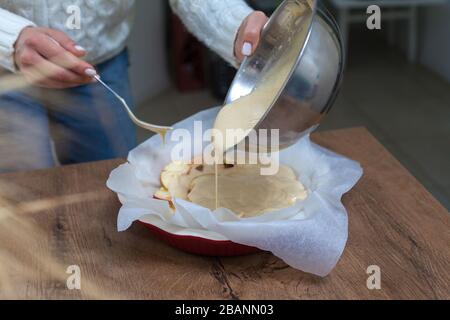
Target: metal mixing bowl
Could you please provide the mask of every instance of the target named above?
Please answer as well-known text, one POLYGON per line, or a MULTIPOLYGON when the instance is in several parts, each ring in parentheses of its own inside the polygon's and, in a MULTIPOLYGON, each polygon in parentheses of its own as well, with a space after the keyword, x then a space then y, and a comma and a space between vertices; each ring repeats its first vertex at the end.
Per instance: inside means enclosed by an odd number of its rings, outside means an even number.
MULTIPOLYGON (((291 72, 277 96, 273 97, 272 105, 264 117, 254 129, 279 129, 279 145, 280 149, 290 146, 318 125, 321 119, 332 107, 340 87, 344 66, 344 52, 340 33, 336 23, 327 11, 317 8, 316 0, 285 0, 272 15, 262 32, 260 42, 254 54, 243 61, 232 83, 226 98, 225 102, 228 103, 250 93, 264 77, 267 73, 286 51, 287 46, 298 45, 298 59, 293 63, 291 72), (293 39, 301 39, 294 42, 293 39)), ((271 143, 269 134, 267 144, 271 143)))

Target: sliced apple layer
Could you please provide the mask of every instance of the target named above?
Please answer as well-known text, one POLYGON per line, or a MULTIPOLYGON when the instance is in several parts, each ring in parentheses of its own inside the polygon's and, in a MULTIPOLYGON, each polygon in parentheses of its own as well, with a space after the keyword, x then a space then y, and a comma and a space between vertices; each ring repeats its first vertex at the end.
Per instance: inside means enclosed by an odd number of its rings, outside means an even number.
MULTIPOLYGON (((301 182, 297 180, 296 172, 289 167, 280 165, 278 172, 272 175, 261 175, 262 165, 258 164, 222 164, 217 166, 218 172, 219 207, 224 207, 230 209, 241 217, 247 217, 256 216, 268 211, 276 210, 292 206, 299 200, 304 200, 307 196, 307 192, 301 182)), ((168 201, 173 209, 173 198, 183 199, 213 210, 216 210, 215 177, 215 166, 204 164, 190 164, 174 161, 165 167, 161 173, 161 188, 154 194, 155 198, 168 201)))

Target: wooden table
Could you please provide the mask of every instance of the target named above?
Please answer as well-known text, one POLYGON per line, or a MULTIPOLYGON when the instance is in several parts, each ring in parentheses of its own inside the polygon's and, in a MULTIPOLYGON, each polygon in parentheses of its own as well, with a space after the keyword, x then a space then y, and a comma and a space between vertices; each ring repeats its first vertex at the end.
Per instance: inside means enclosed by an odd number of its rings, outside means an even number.
POLYGON ((64 167, 48 170, 0 175, 0 298, 53 298, 188 299, 387 299, 439 298, 449 299, 450 215, 399 162, 395 159, 363 127, 314 134, 314 141, 360 162, 364 169, 364 178, 342 199, 349 213, 349 238, 347 246, 339 263, 328 277, 320 278, 291 268, 268 252, 233 258, 206 258, 180 252, 153 238, 144 226, 136 225, 124 233, 116 232, 116 219, 119 206, 116 196, 105 187, 105 182, 111 170, 124 160, 115 160, 64 167), (81 274, 81 290, 68 290, 66 286, 66 269, 71 265, 79 265, 81 274), (369 265, 378 265, 381 271, 381 290, 369 290, 366 285, 367 277, 366 271, 369 265))

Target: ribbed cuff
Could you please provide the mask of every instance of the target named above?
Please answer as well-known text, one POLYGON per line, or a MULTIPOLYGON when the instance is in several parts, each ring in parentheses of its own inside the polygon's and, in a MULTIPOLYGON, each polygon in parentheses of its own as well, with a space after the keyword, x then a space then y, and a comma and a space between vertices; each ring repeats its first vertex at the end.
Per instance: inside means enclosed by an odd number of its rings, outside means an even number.
POLYGON ((15 64, 14 57, 14 45, 21 31, 25 28, 31 26, 36 26, 33 22, 26 19, 22 17, 0 8, 0 66, 5 68, 10 71, 14 72, 18 71, 15 64))

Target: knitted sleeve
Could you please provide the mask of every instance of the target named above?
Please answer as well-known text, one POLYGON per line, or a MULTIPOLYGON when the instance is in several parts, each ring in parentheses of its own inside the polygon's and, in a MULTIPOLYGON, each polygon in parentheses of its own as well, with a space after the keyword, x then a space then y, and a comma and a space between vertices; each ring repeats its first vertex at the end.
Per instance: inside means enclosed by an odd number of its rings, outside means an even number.
POLYGON ((22 17, 0 8, 0 66, 9 70, 15 72, 17 71, 15 66, 14 57, 14 45, 20 33, 25 27, 30 26, 34 26, 34 23, 22 17))
POLYGON ((234 43, 239 28, 244 19, 253 11, 243 0, 169 0, 173 10, 180 18, 186 26, 197 38, 231 64, 235 66, 237 65, 234 54, 234 43))

